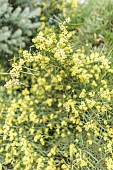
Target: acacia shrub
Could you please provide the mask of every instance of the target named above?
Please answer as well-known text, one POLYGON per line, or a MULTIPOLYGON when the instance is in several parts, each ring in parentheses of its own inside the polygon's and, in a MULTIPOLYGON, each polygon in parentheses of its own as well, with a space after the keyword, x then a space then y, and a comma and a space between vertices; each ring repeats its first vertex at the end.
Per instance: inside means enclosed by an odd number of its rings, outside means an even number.
POLYGON ((33 169, 48 170, 96 169, 110 170, 113 168, 112 147, 113 143, 112 112, 112 102, 113 98, 112 81, 113 72, 112 63, 108 56, 101 55, 95 51, 91 51, 87 52, 87 46, 78 49, 73 45, 72 40, 74 32, 68 32, 67 28, 68 19, 62 23, 59 23, 60 31, 59 35, 53 31, 46 34, 44 32, 40 32, 33 40, 34 45, 30 51, 24 51, 13 64, 10 73, 11 79, 6 83, 7 91, 10 97, 10 101, 8 106, 3 105, 0 115, 0 147, 1 157, 0 161, 3 168, 16 170, 21 169, 29 170, 33 169))

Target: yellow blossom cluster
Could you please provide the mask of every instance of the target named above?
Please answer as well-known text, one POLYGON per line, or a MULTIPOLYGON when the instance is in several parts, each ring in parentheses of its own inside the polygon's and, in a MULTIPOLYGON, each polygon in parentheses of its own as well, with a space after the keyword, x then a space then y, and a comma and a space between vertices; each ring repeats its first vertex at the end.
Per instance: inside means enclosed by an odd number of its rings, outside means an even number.
POLYGON ((66 24, 69 22, 69 17, 67 20, 59 24, 60 32, 59 34, 52 32, 48 35, 41 31, 33 41, 34 43, 33 52, 23 51, 21 57, 12 66, 10 73, 11 79, 5 84, 7 92, 10 98, 10 102, 6 105, 3 106, 0 115, 0 166, 6 169, 21 170, 54 170, 95 169, 96 167, 103 170, 113 170, 113 153, 112 149, 113 145, 113 136, 112 103, 113 99, 112 80, 113 73, 112 62, 105 56, 101 55, 95 51, 87 53, 85 49, 88 46, 85 46, 80 49, 76 49, 71 42, 74 32, 68 32, 66 24))

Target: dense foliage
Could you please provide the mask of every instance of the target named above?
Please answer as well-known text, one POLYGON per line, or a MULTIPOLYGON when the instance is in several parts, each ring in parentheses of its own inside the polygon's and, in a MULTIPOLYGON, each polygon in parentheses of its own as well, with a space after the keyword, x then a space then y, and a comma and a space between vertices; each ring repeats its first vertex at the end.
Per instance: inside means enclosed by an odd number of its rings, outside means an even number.
POLYGON ((39 24, 38 22, 32 21, 32 19, 40 14, 40 8, 36 8, 32 9, 27 2, 26 5, 23 9, 21 6, 22 5, 14 6, 12 1, 4 0, 0 0, 0 28, 1 26, 0 35, 0 53, 2 52, 6 53, 11 54, 15 51, 17 51, 21 46, 21 48, 25 47, 25 43, 29 41, 29 38, 32 34, 32 30, 38 28, 39 24))
POLYGON ((70 15, 71 13, 76 11, 77 3, 78 5, 78 0, 69 0, 71 1, 63 0, 65 1, 60 0, 54 1, 56 0, 42 0, 39 6, 41 7, 41 11, 40 15, 39 20, 41 24, 40 30, 44 29, 46 25, 47 26, 51 26, 49 27, 53 26, 53 27, 57 25, 56 18, 56 16, 59 21, 61 19, 62 20, 66 17, 68 16, 70 10, 70 15))
POLYGON ((98 166, 101 169, 109 169, 112 159, 112 140, 113 135, 111 118, 112 116, 112 107, 111 103, 113 98, 112 82, 111 80, 113 72, 112 65, 108 57, 103 56, 96 52, 92 52, 86 53, 85 49, 86 47, 82 47, 82 49, 76 49, 76 53, 70 41, 74 33, 74 32, 69 33, 66 28, 65 24, 69 19, 64 22, 59 24, 61 32, 59 35, 52 32, 45 36, 41 31, 33 41, 35 45, 33 52, 24 51, 17 62, 15 61, 10 72, 12 78, 7 82, 8 92, 12 100, 8 103, 8 107, 4 106, 2 109, 1 118, 2 125, 1 130, 1 151, 2 155, 1 158, 4 163, 4 165, 14 169, 38 169, 52 170, 61 169, 75 169, 94 168, 98 166), (13 92, 11 89, 13 86, 13 92))
POLYGON ((79 5, 79 7, 75 13, 68 14, 70 15, 72 24, 71 29, 76 29, 76 35, 75 39, 76 39, 78 45, 85 45, 83 44, 87 42, 90 43, 93 47, 95 46, 101 49, 103 48, 106 52, 109 50, 108 53, 112 50, 113 50, 113 35, 112 37, 113 29, 113 0, 99 0, 101 1, 95 0, 86 0, 84 4, 79 5), (75 26, 74 24, 75 22, 75 26))
POLYGON ((112 83, 113 71, 112 42, 112 5, 113 0, 103 1, 105 0, 87 1, 77 6, 77 1, 64 1, 58 0, 58 2, 54 1, 48 1, 48 6, 44 0, 37 4, 35 1, 12 1, 16 9, 19 3, 22 9, 26 7, 26 2, 29 2, 30 9, 33 8, 32 3, 41 8, 41 12, 38 19, 41 23, 41 27, 39 27, 37 36, 32 39, 33 45, 26 48, 30 50, 19 50, 19 54, 14 56, 15 57, 11 60, 12 66, 10 69, 10 62, 7 66, 7 60, 1 59, 0 67, 1 70, 0 103, 0 169, 11 170, 84 170, 113 170, 113 117, 112 119, 113 111, 112 103, 113 101, 113 87, 112 83), (60 20, 67 17, 64 21, 60 20), (52 20, 48 20, 49 16, 52 20), (54 13, 56 16, 54 19, 54 13), (108 32, 110 33, 108 37, 108 32), (4 87, 4 82, 6 82, 4 87))

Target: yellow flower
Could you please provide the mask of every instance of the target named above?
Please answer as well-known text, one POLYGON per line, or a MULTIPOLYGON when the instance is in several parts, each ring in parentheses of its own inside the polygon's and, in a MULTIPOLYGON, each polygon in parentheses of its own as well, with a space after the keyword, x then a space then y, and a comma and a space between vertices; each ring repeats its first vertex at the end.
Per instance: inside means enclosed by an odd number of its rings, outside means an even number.
POLYGON ((68 123, 64 120, 61 122, 62 126, 66 126, 67 124, 68 123))
POLYGON ((93 105, 94 107, 96 103, 92 98, 92 100, 85 98, 87 99, 85 99, 87 104, 89 108, 93 108, 93 105))
POLYGON ((74 144, 70 144, 70 159, 72 162, 73 158, 73 157, 77 150, 76 149, 74 144))
POLYGON ((40 141, 42 145, 45 145, 45 142, 43 138, 40 138, 40 141))
POLYGON ((85 98, 86 94, 86 90, 84 89, 83 89, 79 96, 79 98, 85 98))
POLYGON ((52 104, 52 99, 48 98, 45 102, 48 106, 51 106, 52 104))
POLYGON ((87 140, 87 143, 90 145, 92 145, 92 140, 87 140))
POLYGON ((80 164, 80 168, 81 167, 87 166, 87 164, 86 160, 81 160, 79 164, 80 164))
POLYGON ((2 170, 2 164, 0 162, 0 170, 2 170))
POLYGON ((107 158, 106 157, 105 162, 107 166, 107 169, 110 170, 112 170, 113 168, 113 162, 112 158, 107 158))
POLYGON ((65 164, 64 164, 61 166, 63 170, 69 170, 69 165, 65 164))

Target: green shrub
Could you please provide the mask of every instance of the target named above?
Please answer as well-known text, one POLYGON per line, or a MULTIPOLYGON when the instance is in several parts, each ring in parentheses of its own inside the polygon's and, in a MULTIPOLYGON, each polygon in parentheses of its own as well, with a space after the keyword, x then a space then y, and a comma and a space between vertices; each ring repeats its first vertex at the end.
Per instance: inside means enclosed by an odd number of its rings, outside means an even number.
MULTIPOLYGON (((38 16, 40 12, 40 8, 36 8, 30 7, 27 1, 26 0, 26 5, 27 6, 23 7, 19 4, 20 5, 16 6, 13 4, 13 1, 4 0, 0 0, 0 28, 1 26, 0 35, 0 54, 1 52, 4 53, 11 54, 15 51, 17 51, 21 46, 21 48, 25 47, 25 42, 26 44, 29 40, 29 38, 32 34, 33 33, 32 30, 38 28, 39 24, 39 22, 32 21, 33 18, 38 16)), ((15 3, 17 2, 19 1, 15 1, 15 3)), ((3 54, 2 55, 3 58, 3 54)))
MULTIPOLYGON (((72 9, 77 5, 75 4, 74 6, 73 0, 69 2, 64 1, 60 0, 56 2, 57 1, 43 1, 31 0, 33 1, 27 0, 1 0, 0 3, 0 24, 1 28, 0 33, 0 61, 0 71, 1 73, 5 73, 10 69, 12 60, 11 61, 12 57, 13 56, 17 57, 17 52, 24 48, 25 50, 27 47, 29 43, 30 45, 30 39, 35 35, 36 37, 36 28, 38 28, 38 30, 46 28, 44 27, 50 24, 50 26, 48 30, 47 28, 47 33, 51 26, 51 24, 55 25, 55 23, 52 19, 50 20, 55 14, 58 18, 61 14, 62 17, 60 18, 62 18, 67 15, 67 13, 68 9, 72 9)), ((5 79, 7 78, 6 74, 0 74, 0 78, 1 80, 0 84, 3 84, 5 79)))
POLYGON ((9 0, 9 4, 10 2, 14 8, 15 7, 21 6, 22 8, 29 7, 31 9, 33 9, 35 5, 36 6, 39 2, 40 4, 40 0, 31 0, 33 1, 29 0, 9 0))
POLYGON ((65 22, 59 24, 61 33, 57 34, 53 31, 46 34, 40 31, 36 38, 33 39, 34 45, 29 51, 24 51, 20 54, 18 59, 14 62, 10 71, 11 79, 6 84, 7 90, 7 94, 9 94, 10 100, 7 105, 0 103, 3 105, 0 115, 0 159, 1 165, 4 169, 8 169, 19 170, 17 169, 34 170, 77 170, 96 169, 109 170, 113 169, 112 147, 113 143, 112 112, 113 108, 112 107, 113 96, 112 83, 113 69, 109 56, 104 56, 95 51, 91 51, 87 52, 87 45, 77 50, 72 41, 72 39, 74 32, 67 32, 66 24, 69 20, 68 18, 65 22))
POLYGON ((65 1, 59 0, 48 0, 50 1, 46 0, 42 0, 39 5, 41 7, 41 11, 40 15, 39 20, 41 24, 41 28, 40 26, 38 30, 46 29, 44 28, 46 27, 52 27, 57 26, 57 23, 58 21, 63 20, 69 15, 69 10, 70 12, 70 13, 74 13, 76 10, 78 4, 78 0, 69 0, 71 1, 63 0, 65 1), (57 19, 57 22, 56 21, 57 19))
POLYGON ((93 46, 99 47, 101 50, 103 47, 106 52, 108 49, 108 54, 113 48, 113 38, 112 34, 113 30, 113 0, 99 0, 101 1, 95 0, 85 0, 84 4, 79 5, 79 6, 76 11, 76 13, 69 13, 70 16, 73 24, 70 29, 75 30, 76 28, 76 36, 75 38, 78 44, 81 45, 85 45, 83 44, 87 42, 89 43, 93 46))

